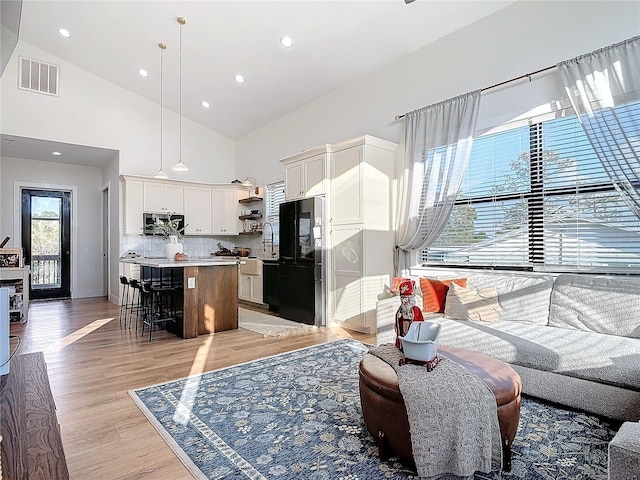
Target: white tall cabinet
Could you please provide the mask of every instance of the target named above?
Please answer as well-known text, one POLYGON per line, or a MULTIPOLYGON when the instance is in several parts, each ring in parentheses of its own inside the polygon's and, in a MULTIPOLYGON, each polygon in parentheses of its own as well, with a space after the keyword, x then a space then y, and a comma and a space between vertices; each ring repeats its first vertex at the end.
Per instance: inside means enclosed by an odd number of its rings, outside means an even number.
POLYGON ((398 145, 369 135, 334 144, 320 146, 281 160, 285 169, 285 197, 286 201, 323 195, 325 199, 324 225, 328 226, 325 231, 326 249, 324 260, 326 271, 323 286, 327 325, 335 325, 366 333, 376 333, 375 307, 378 295, 383 292, 385 285, 390 285, 393 272, 393 257, 395 238, 392 213, 394 203, 393 194, 396 152, 398 145))
POLYGON ((330 265, 328 277, 329 287, 329 315, 332 322, 343 327, 367 333, 376 333, 375 307, 378 295, 384 291, 384 285, 390 285, 393 269, 393 252, 395 237, 393 226, 393 194, 395 159, 397 144, 366 135, 361 137, 332 145, 329 157, 329 191, 327 197, 329 209, 329 247, 330 265))

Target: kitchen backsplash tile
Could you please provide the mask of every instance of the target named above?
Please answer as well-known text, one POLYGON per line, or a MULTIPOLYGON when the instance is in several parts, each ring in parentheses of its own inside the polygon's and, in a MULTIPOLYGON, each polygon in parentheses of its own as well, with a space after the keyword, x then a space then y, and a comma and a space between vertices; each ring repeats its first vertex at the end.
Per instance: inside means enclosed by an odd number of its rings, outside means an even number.
MULTIPOLYGON (((263 245, 263 240, 262 236, 221 236, 217 237, 184 237, 182 242, 184 246, 185 253, 192 257, 197 257, 208 256, 212 253, 218 250, 218 241, 226 248, 232 250, 236 247, 247 247, 251 249, 250 256, 270 256, 271 250, 270 244, 263 245)), ((161 237, 136 235, 122 235, 120 239, 120 257, 131 251, 146 257, 160 256, 164 255, 164 241, 161 237)), ((277 245, 274 250, 277 252, 277 245)))

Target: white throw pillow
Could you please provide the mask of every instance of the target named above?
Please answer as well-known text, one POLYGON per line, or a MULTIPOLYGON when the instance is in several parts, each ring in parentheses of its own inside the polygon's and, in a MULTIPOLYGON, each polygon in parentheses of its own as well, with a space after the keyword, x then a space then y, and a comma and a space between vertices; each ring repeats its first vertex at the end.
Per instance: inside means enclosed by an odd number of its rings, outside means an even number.
POLYGON ((473 288, 475 287, 464 288, 452 282, 447 293, 444 313, 451 318, 462 320, 470 320, 488 322, 498 322, 500 307, 496 288, 473 288))

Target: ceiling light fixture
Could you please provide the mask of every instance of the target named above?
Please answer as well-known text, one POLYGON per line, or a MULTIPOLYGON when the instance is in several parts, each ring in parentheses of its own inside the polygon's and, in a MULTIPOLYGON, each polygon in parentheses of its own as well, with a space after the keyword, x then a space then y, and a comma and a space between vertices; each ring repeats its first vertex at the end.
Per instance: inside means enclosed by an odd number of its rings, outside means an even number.
POLYGON ((285 36, 280 39, 280 41, 281 45, 285 48, 290 48, 293 46, 293 42, 291 38, 287 36, 285 36))
POLYGON ((234 77, 234 79, 237 83, 242 84, 245 82, 244 76, 240 74, 236 74, 234 77))
POLYGON ((172 167, 174 171, 182 172, 189 171, 189 167, 182 161, 182 39, 183 27, 186 21, 183 17, 177 17, 177 21, 180 26, 179 49, 179 159, 177 164, 172 167))
POLYGON ((139 69, 138 72, 142 77, 147 77, 149 76, 148 72, 144 69, 139 69))
POLYGON ((204 108, 210 108, 210 106, 209 102, 205 101, 202 101, 201 104, 204 108))
POLYGON ((58 31, 60 35, 66 38, 70 38, 71 36, 70 32, 66 29, 64 28, 60 28, 58 31))
POLYGON ((62 153, 57 151, 53 151, 52 154, 52 155, 57 156, 62 156, 62 153))
POLYGON ((166 49, 166 45, 162 43, 159 43, 158 46, 160 49, 160 168, 156 175, 154 175, 154 178, 163 179, 168 179, 169 177, 163 169, 163 60, 164 50, 166 49))

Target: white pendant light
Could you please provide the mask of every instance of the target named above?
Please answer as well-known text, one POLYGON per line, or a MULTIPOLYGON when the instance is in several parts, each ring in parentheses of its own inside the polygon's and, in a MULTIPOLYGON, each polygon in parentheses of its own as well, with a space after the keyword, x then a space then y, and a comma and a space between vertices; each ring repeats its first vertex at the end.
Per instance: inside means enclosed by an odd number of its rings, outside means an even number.
POLYGON ((178 17, 177 20, 180 26, 179 51, 179 159, 177 164, 172 167, 174 171, 182 172, 189 171, 189 167, 182 161, 182 35, 183 27, 186 21, 183 17, 178 17))
POLYGON ((160 168, 158 172, 154 177, 160 179, 168 179, 169 177, 163 169, 163 57, 164 51, 167 47, 163 43, 159 43, 158 45, 160 49, 160 168))

